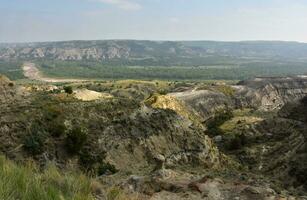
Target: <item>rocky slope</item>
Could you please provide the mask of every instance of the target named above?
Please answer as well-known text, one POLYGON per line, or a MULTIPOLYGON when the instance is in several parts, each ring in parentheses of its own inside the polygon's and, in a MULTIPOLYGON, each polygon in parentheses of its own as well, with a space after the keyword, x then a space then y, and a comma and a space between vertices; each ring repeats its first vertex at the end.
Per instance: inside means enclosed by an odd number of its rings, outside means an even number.
POLYGON ((263 110, 278 110, 287 103, 295 101, 300 99, 307 95, 307 78, 303 76, 299 76, 295 77, 265 78, 257 78, 250 80, 241 82, 234 88, 237 89, 236 96, 237 97, 236 102, 239 106, 249 106, 257 108, 263 110))
POLYGON ((252 108, 263 111, 277 111, 289 102, 293 102, 303 98, 307 95, 307 78, 298 76, 297 77, 263 78, 257 78, 240 82, 236 85, 228 86, 221 86, 231 92, 226 93, 220 90, 220 86, 212 86, 208 89, 187 89, 186 91, 170 93, 170 95, 175 97, 185 102, 192 110, 200 115, 204 122, 213 116, 215 112, 226 109, 247 108, 245 107, 252 108))
MULTIPOLYGON (((74 94, 67 94, 60 90, 62 86, 54 87, 44 84, 27 84, 22 86, 11 83, 6 77, 0 77, 0 113, 0 140, 4 143, 0 147, 0 152, 13 160, 21 162, 30 159, 35 161, 42 168, 51 161, 63 169, 70 167, 78 168, 92 175, 99 183, 99 190, 105 191, 115 186, 120 188, 129 194, 139 194, 140 199, 206 199, 210 200, 229 199, 306 199, 306 143, 306 100, 296 100, 305 95, 305 78, 253 80, 249 82, 240 83, 240 87, 245 87, 246 92, 231 86, 212 85, 194 88, 194 84, 189 85, 184 89, 168 83, 154 83, 142 81, 83 83, 70 84, 75 91, 94 89, 109 94, 108 98, 76 99, 74 94), (211 129, 207 129, 206 121, 215 117, 216 113, 221 110, 247 107, 257 107, 249 113, 241 113, 242 117, 235 121, 235 114, 228 122, 236 124, 213 141, 208 135, 211 129), (271 102, 270 107, 261 108, 263 98, 271 102), (164 91, 174 91, 166 95, 158 94, 162 87, 164 91), (279 109, 279 105, 283 107, 277 114, 266 110, 279 109), (283 105, 276 104, 275 98, 280 99, 283 105), (231 136, 232 149, 227 149, 231 136), (260 112, 262 116, 252 116, 260 112), (239 137, 241 144, 237 143, 239 137)), ((104 199, 102 194, 98 199, 104 199)))
POLYGON ((12 98, 13 94, 11 90, 11 89, 14 85, 14 83, 10 82, 10 81, 7 77, 0 75, 0 102, 3 102, 12 98))
POLYGON ((244 118, 240 118, 237 122, 227 122, 229 127, 229 123, 235 123, 233 127, 225 129, 221 136, 222 139, 218 141, 220 149, 225 149, 222 151, 228 155, 233 155, 240 163, 249 168, 249 170, 257 174, 262 174, 274 181, 276 184, 274 189, 279 192, 285 189, 297 194, 305 195, 306 191, 306 181, 305 167, 307 155, 306 148, 306 134, 307 126, 305 114, 306 110, 305 100, 300 100, 285 104, 277 114, 270 115, 266 112, 261 114, 262 119, 256 123, 247 123, 248 119, 256 115, 251 113, 244 118), (231 148, 227 147, 231 143, 231 148), (233 137, 232 141, 228 139, 233 137))
POLYGON ((202 121, 206 121, 207 120, 214 115, 215 112, 229 108, 233 108, 234 107, 234 103, 232 98, 218 91, 203 90, 199 90, 195 91, 191 90, 189 91, 183 92, 171 93, 171 95, 185 102, 190 108, 193 112, 198 113, 201 117, 202 121))
MULTIPOLYGON (((33 91, 23 99, 14 86, 10 91, 10 98, 7 97, 7 92, 0 94, 3 101, 1 105, 0 138, 7 144, 0 150, 11 158, 34 156, 42 165, 49 160, 55 160, 63 165, 68 164, 71 160, 69 151, 65 150, 67 140, 66 133, 78 126, 86 131, 86 138, 85 143, 81 142, 76 153, 78 165, 97 170, 97 165, 103 161, 113 166, 118 170, 123 171, 148 173, 157 167, 200 166, 207 168, 222 168, 227 165, 229 159, 219 152, 209 137, 204 134, 204 129, 195 118, 189 118, 189 110, 186 116, 182 115, 173 106, 164 107, 148 104, 144 105, 138 101, 110 96, 96 101, 84 101, 76 99, 73 96, 44 91, 33 91), (21 151, 23 146, 28 147, 28 151, 21 151), (33 139, 24 141, 27 136, 33 139), (21 111, 17 113, 13 111, 17 109, 21 111), (53 133, 53 129, 60 132, 53 133), (39 146, 35 146, 38 141, 39 146)), ((1 82, 1 87, 10 87, 6 81, 1 82)))

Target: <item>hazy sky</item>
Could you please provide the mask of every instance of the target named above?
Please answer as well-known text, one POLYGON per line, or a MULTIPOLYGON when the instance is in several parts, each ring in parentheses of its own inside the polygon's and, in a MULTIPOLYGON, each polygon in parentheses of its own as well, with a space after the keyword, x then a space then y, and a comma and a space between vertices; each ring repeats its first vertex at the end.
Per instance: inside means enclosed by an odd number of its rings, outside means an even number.
POLYGON ((164 40, 277 40, 303 41, 307 43, 307 0, 0 0, 0 42, 18 42, 41 41, 104 39, 141 39, 164 40))

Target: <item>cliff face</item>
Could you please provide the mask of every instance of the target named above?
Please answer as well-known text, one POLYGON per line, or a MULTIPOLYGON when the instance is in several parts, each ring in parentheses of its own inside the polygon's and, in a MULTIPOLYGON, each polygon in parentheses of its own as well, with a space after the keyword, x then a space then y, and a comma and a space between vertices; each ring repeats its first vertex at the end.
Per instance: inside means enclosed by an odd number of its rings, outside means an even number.
MULTIPOLYGON (((219 86, 212 86, 208 89, 204 90, 191 89, 181 92, 177 92, 169 94, 185 103, 186 106, 191 112, 196 114, 201 122, 205 122, 212 118, 222 110, 230 110, 248 108, 262 112, 276 112, 285 106, 286 104, 300 100, 307 95, 307 79, 303 77, 288 77, 284 78, 258 78, 251 80, 241 82, 237 85, 231 86, 229 87, 233 89, 233 93, 219 92, 219 86)), ((276 125, 272 125, 273 128, 276 125)))
POLYGON ((256 79, 241 82, 236 86, 233 87, 237 90, 236 95, 236 101, 238 106, 248 106, 257 108, 257 109, 269 111, 272 110, 278 110, 288 102, 296 101, 302 98, 307 95, 307 78, 303 77, 287 77, 283 78, 254 78, 256 79))
POLYGON ((49 58, 63 60, 69 60, 92 59, 97 60, 132 57, 133 58, 155 58, 171 56, 180 57, 191 57, 189 56, 199 57, 211 55, 224 57, 241 58, 273 58, 302 60, 306 60, 307 45, 303 43, 287 42, 232 42, 198 41, 179 41, 175 42, 167 41, 146 41, 124 40, 103 40, 101 41, 73 41, 51 42, 34 43, 14 44, 0 44, 0 59, 27 58, 35 59, 36 58, 49 58))
POLYGON ((58 60, 103 60, 121 58, 125 58, 129 57, 130 51, 129 47, 112 46, 108 46, 104 48, 90 47, 92 48, 75 48, 71 47, 66 48, 46 47, 38 48, 28 48, 30 47, 14 49, 12 48, 3 49, 0 55, 0 59, 31 59, 42 58, 58 60))
POLYGON ((188 107, 200 116, 202 121, 206 121, 206 120, 214 115, 214 113, 220 110, 234 107, 234 102, 232 98, 231 97, 224 94, 222 92, 205 90, 200 90, 196 91, 191 91, 172 93, 171 95, 185 102, 188 107))
POLYGON ((154 59, 163 56, 177 56, 184 55, 186 56, 195 54, 190 47, 183 47, 182 44, 174 42, 164 42, 142 41, 115 41, 80 41, 58 42, 26 44, 10 45, 0 48, 0 59, 39 59, 64 60, 73 60, 77 61, 82 60, 93 60, 98 61, 122 59, 154 59))
POLYGON ((128 117, 127 126, 117 125, 111 125, 105 129, 98 140, 102 141, 101 148, 105 149, 107 153, 107 160, 121 170, 129 170, 135 173, 140 170, 148 168, 152 170, 163 166, 174 169, 181 166, 186 166, 193 167, 200 166, 204 168, 211 169, 223 168, 223 165, 227 166, 227 158, 220 153, 209 137, 204 134, 204 130, 198 127, 190 120, 177 114, 173 111, 168 109, 153 109, 144 107, 136 111, 128 117), (117 132, 123 134, 117 136, 117 132))

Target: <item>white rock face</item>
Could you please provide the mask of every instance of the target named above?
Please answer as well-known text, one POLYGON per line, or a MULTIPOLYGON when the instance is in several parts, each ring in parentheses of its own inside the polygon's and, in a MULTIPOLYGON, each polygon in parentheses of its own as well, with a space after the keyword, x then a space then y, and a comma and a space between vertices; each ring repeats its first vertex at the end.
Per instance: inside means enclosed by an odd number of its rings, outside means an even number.
POLYGON ((95 91, 84 89, 82 90, 78 90, 74 92, 74 97, 80 100, 85 101, 90 101, 97 100, 103 98, 112 98, 113 96, 109 94, 97 92, 95 91))
POLYGON ((257 107, 261 110, 266 110, 266 111, 279 109, 288 102, 296 101, 302 98, 307 95, 307 78, 297 77, 284 77, 282 78, 261 78, 261 81, 257 78, 253 80, 244 81, 239 85, 234 88, 237 90, 236 94, 237 102, 244 106, 251 105, 249 106, 257 107))
POLYGON ((16 48, 10 48, 2 49, 0 53, 0 59, 9 59, 32 58, 45 58, 57 60, 98 60, 114 59, 127 58, 130 56, 130 48, 123 46, 115 45, 107 45, 103 47, 92 46, 90 47, 83 47, 85 48, 79 47, 70 46, 64 47, 36 47, 32 48, 28 47, 16 48))

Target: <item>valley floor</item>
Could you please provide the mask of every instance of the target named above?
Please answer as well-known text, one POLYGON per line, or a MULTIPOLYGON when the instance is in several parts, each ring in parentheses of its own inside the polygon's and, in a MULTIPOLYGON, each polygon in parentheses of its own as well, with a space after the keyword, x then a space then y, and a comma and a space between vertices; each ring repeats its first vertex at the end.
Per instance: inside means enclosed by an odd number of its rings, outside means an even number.
POLYGON ((34 63, 33 63, 25 62, 22 67, 24 76, 29 79, 31 80, 35 80, 40 81, 53 83, 66 82, 83 82, 88 80, 82 79, 76 79, 58 78, 54 78, 48 77, 42 74, 42 72, 38 69, 34 63))

